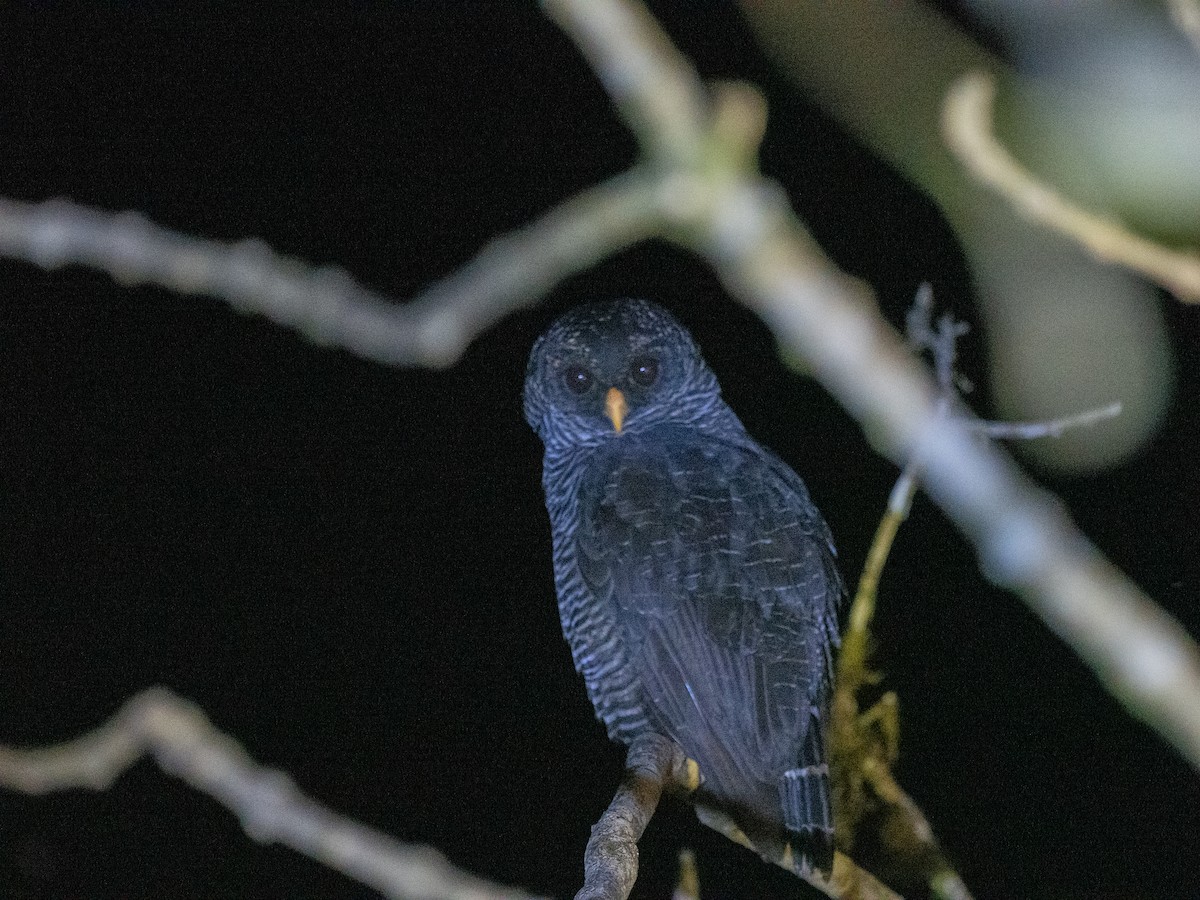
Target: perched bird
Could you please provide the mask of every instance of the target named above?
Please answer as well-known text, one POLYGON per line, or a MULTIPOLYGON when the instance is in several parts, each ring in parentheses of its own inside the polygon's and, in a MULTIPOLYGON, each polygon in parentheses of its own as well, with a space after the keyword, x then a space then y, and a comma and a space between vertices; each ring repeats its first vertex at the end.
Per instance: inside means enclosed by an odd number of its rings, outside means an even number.
POLYGON ((760 854, 801 871, 827 870, 832 852, 832 821, 824 733, 842 587, 830 533, 799 476, 752 439, 720 395, 717 381, 688 332, 665 309, 644 300, 622 300, 577 308, 555 322, 532 349, 525 383, 524 414, 545 445, 543 485, 552 527, 555 579, 563 629, 598 716, 612 739, 627 744, 646 732, 670 737, 697 763, 703 780, 696 804, 702 818, 724 831, 731 820, 760 854))

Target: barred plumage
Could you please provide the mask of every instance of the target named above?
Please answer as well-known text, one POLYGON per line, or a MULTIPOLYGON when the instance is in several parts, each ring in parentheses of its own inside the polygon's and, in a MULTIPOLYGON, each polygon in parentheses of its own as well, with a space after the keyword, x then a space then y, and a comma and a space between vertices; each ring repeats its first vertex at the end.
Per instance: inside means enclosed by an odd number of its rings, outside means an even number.
POLYGON ((544 484, 554 539, 554 565, 562 626, 597 713, 612 739, 627 743, 648 730, 668 736, 698 762, 703 779, 701 804, 733 819, 760 852, 776 858, 790 845, 797 868, 828 864, 833 833, 823 735, 842 588, 828 530, 797 474, 751 439, 720 396, 718 384, 687 332, 664 310, 645 301, 627 300, 574 310, 554 324, 533 349, 526 381, 525 415, 545 444, 544 484))

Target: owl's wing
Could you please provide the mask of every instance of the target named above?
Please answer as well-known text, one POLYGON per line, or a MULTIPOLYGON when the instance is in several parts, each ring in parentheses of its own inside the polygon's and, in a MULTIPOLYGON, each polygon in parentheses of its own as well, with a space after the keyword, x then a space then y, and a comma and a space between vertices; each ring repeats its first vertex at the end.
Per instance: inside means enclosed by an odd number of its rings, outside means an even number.
POLYGON ((797 475, 755 445, 720 442, 685 431, 641 435, 583 486, 576 546, 580 575, 595 599, 621 624, 629 673, 641 688, 648 718, 694 757, 713 792, 777 820, 786 804, 785 774, 823 763, 820 719, 827 696, 841 590, 826 527, 797 475))

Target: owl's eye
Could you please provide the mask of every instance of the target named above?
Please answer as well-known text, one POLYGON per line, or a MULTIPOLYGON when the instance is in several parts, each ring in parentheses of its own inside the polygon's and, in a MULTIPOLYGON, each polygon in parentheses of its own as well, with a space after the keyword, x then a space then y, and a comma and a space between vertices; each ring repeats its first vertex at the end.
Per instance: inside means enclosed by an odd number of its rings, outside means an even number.
POLYGON ((656 381, 659 375, 659 362, 655 357, 643 355, 634 358, 631 363, 629 373, 630 377, 635 383, 644 387, 649 387, 656 381))
POLYGON ((568 389, 573 393, 582 395, 588 391, 594 380, 592 372, 587 368, 581 365, 575 364, 567 367, 563 372, 563 379, 568 389))

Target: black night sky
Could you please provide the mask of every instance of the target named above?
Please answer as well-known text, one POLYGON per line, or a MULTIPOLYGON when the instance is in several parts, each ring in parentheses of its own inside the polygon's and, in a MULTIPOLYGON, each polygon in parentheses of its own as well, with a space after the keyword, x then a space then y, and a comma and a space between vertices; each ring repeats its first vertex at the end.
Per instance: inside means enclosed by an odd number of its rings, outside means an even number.
MULTIPOLYGON (((162 683, 197 702, 260 761, 287 771, 315 798, 400 838, 435 845, 472 872, 558 898, 573 895, 590 826, 612 796, 623 756, 596 723, 557 623, 538 444, 521 417, 520 394, 528 348, 555 313, 583 300, 637 294, 663 301, 692 329, 746 426, 802 473, 836 534, 846 575, 855 577, 895 474, 817 384, 784 368, 763 325, 729 300, 703 263, 663 244, 643 245, 565 283, 538 309, 505 319, 448 372, 396 371, 360 361, 213 301, 116 286, 107 275, 0 261, 0 509, 0 742, 38 745, 90 730, 139 689, 162 683)), ((402 299, 455 269, 486 242, 632 163, 636 147, 572 45, 529 2, 304 4, 272 16, 219 4, 25 2, 7 5, 0 28, 0 194, 34 202, 60 196, 222 241, 258 236, 283 253, 345 267, 366 285, 402 299)), ((901 775, 978 897, 1196 897, 1200 785, 1195 773, 1100 689, 1092 675, 1014 599, 982 580, 970 549, 928 500, 919 499, 886 574, 878 630, 879 662, 902 701, 901 775)), ((0 793, 0 897, 23 898, 365 897, 367 890, 284 849, 251 843, 227 811, 143 762, 108 791, 29 798, 0 793)), ((652 6, 707 78, 746 77, 765 88, 772 115, 762 160, 838 264, 870 281, 895 324, 924 278, 963 319, 973 316, 965 265, 933 205, 795 94, 764 59, 734 8, 675 0, 652 6)), ((1144 453, 1102 476, 1048 481, 1102 551, 1199 634, 1195 454, 1200 318, 1172 303, 1168 308, 1181 378, 1169 421, 1144 453)), ((798 896, 803 888, 697 824, 684 805, 668 802, 644 839, 637 899, 669 897, 679 847, 695 848, 708 900, 798 896)), ((967 339, 962 368, 980 386, 987 375, 978 342, 967 339)), ((983 387, 971 399, 986 414, 983 387)))

